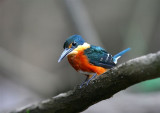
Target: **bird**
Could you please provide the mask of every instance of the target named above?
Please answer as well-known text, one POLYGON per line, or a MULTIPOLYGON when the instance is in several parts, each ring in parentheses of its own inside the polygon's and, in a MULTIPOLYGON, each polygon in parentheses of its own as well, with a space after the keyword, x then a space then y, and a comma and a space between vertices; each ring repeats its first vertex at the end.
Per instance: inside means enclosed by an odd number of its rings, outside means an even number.
POLYGON ((117 62, 120 57, 131 49, 132 48, 128 48, 124 50, 113 56, 100 46, 95 46, 88 43, 79 35, 75 34, 66 39, 63 46, 64 50, 60 56, 58 60, 58 63, 62 61, 63 58, 67 57, 70 64, 76 71, 81 73, 82 74, 86 75, 86 79, 85 80, 80 86, 81 89, 84 84, 88 85, 90 81, 96 77, 97 76, 101 75, 106 72, 110 69, 116 66, 117 62))

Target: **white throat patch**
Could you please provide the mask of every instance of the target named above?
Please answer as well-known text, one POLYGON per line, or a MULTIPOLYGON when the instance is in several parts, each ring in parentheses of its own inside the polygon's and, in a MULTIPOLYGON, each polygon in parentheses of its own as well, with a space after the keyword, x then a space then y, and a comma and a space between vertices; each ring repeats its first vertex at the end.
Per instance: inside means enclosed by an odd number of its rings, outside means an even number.
POLYGON ((85 42, 83 45, 80 45, 71 52, 68 54, 77 54, 78 52, 79 51, 84 50, 90 47, 90 44, 89 44, 85 42))

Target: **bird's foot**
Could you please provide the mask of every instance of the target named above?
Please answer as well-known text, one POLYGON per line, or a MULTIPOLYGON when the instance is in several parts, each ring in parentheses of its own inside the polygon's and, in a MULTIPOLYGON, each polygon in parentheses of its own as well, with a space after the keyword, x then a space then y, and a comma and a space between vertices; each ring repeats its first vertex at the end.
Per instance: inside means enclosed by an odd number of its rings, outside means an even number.
POLYGON ((86 82, 85 80, 80 86, 81 89, 82 87, 86 82))
POLYGON ((88 87, 89 82, 94 78, 95 78, 97 74, 95 73, 91 78, 84 81, 80 86, 81 89, 82 87, 82 86, 86 84, 88 87))

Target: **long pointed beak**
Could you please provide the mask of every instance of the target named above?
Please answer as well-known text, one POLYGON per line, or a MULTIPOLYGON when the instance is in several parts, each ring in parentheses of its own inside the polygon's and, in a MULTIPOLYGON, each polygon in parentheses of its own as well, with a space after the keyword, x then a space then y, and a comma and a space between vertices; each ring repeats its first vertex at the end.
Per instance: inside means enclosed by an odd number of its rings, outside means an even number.
POLYGON ((66 56, 72 51, 73 51, 73 48, 68 48, 70 49, 66 48, 62 53, 58 61, 58 63, 61 62, 62 59, 66 56))

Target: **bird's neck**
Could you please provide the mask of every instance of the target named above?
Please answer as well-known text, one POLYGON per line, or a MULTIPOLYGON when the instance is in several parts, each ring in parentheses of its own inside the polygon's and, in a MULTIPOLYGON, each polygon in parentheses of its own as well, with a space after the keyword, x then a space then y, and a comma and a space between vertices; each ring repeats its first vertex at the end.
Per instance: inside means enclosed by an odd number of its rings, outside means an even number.
POLYGON ((71 53, 70 51, 69 55, 73 55, 77 54, 82 51, 83 51, 88 48, 90 48, 90 44, 89 44, 85 42, 83 45, 78 45, 77 48, 75 48, 71 53))

